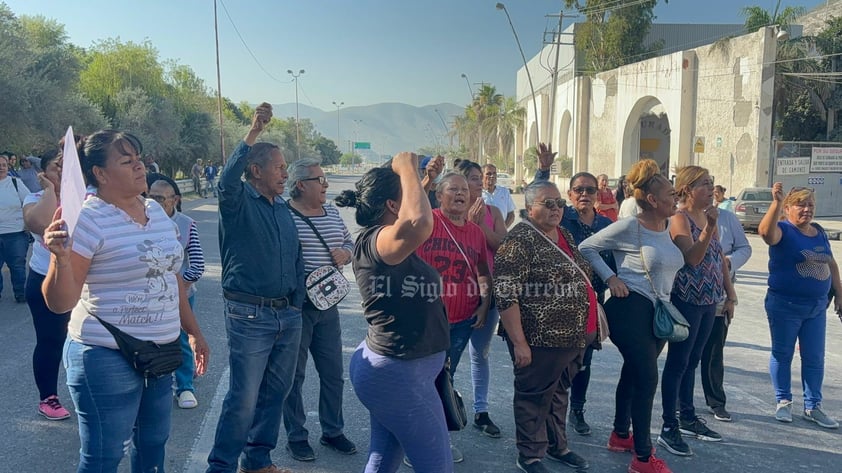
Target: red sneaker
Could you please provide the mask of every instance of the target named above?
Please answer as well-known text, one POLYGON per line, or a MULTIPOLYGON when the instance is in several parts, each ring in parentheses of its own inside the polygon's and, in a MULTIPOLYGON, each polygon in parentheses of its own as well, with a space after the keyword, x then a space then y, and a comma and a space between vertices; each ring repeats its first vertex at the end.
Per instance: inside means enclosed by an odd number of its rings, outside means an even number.
POLYGON ((610 436, 608 442, 607 446, 608 450, 615 452, 633 452, 634 448, 633 434, 630 431, 628 438, 622 438, 618 436, 616 432, 612 431, 610 436))
POLYGON ((39 402, 38 412, 49 420, 62 420, 70 417, 70 413, 60 403, 56 395, 53 395, 39 402))
POLYGON ((672 472, 663 460, 655 457, 653 453, 650 457, 648 462, 641 462, 635 455, 628 469, 628 473, 672 473, 672 472))

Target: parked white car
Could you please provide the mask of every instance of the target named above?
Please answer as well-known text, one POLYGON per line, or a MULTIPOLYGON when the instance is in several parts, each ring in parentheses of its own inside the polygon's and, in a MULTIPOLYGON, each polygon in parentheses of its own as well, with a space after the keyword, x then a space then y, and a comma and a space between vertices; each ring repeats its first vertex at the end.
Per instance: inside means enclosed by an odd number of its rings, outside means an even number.
POLYGON ((512 191, 514 190, 514 182, 512 177, 508 173, 498 172, 497 175, 497 180, 496 184, 499 186, 504 187, 512 191))

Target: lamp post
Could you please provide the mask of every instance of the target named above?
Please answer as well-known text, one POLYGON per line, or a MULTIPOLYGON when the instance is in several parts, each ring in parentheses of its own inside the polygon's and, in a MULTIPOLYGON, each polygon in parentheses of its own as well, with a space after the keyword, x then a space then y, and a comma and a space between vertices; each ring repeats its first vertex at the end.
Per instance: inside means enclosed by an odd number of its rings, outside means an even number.
MULTIPOLYGON (((531 75, 528 68, 527 62, 518 37, 510 16, 504 4, 498 2, 496 5, 496 9, 501 10, 505 13, 514 36, 523 61, 529 84, 532 96, 532 99, 536 123, 538 120, 538 113, 536 97, 531 75)), ((540 141, 540 122, 539 125, 536 129, 536 150, 538 144, 540 141)))
POLYGON ((300 159, 300 128, 299 109, 298 86, 298 77, 305 73, 305 69, 300 69, 298 73, 294 73, 291 69, 288 69, 288 73, 292 76, 295 83, 296 114, 296 143, 297 159, 300 159))
POLYGON ((478 97, 474 95, 470 82, 466 74, 462 73, 461 76, 465 80, 472 98, 471 106, 475 110, 477 122, 478 145, 476 162, 482 164, 483 148, 482 125, 482 117, 480 116, 481 106, 478 97))
POLYGON ((340 111, 341 107, 344 105, 344 102, 339 102, 333 101, 332 103, 335 107, 336 105, 337 113, 337 143, 341 148, 340 122, 340 111))
POLYGON ((353 170, 354 165, 355 145, 358 139, 359 131, 359 127, 363 120, 361 119, 355 119, 353 120, 355 127, 354 138, 353 142, 351 146, 351 166, 353 170))
POLYGON ((474 95, 474 94, 469 80, 466 74, 462 72, 461 76, 464 80, 465 79, 467 85, 471 96, 473 101, 474 95))

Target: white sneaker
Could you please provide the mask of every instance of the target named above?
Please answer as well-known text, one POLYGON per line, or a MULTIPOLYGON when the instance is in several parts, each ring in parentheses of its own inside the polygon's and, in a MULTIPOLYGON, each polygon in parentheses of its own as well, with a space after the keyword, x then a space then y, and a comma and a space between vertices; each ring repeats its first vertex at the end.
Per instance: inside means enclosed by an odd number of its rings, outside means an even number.
POLYGON ((179 408, 184 409, 190 409, 194 408, 198 406, 198 402, 193 392, 191 391, 183 391, 177 398, 177 404, 179 408))

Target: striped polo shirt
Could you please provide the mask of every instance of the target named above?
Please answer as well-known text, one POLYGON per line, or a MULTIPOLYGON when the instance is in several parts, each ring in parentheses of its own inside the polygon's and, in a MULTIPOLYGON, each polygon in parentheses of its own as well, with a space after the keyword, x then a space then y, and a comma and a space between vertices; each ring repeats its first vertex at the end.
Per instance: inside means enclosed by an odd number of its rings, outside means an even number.
POLYGON ((77 342, 117 349, 113 336, 91 314, 96 315, 134 337, 165 344, 174 340, 180 335, 178 272, 182 265, 183 249, 178 240, 177 226, 154 200, 144 200, 148 220, 145 226, 135 222, 124 211, 94 196, 84 202, 72 240, 74 252, 90 261, 90 266, 79 301, 72 311, 68 331, 69 336, 77 342))
MULTIPOLYGON (((343 248, 353 253, 354 242, 336 207, 332 205, 323 205, 324 215, 307 217, 331 249, 343 248)), ((334 264, 329 252, 321 242, 312 229, 296 212, 290 211, 298 232, 299 239, 301 243, 305 274, 308 274, 320 266, 330 265, 334 264)))

